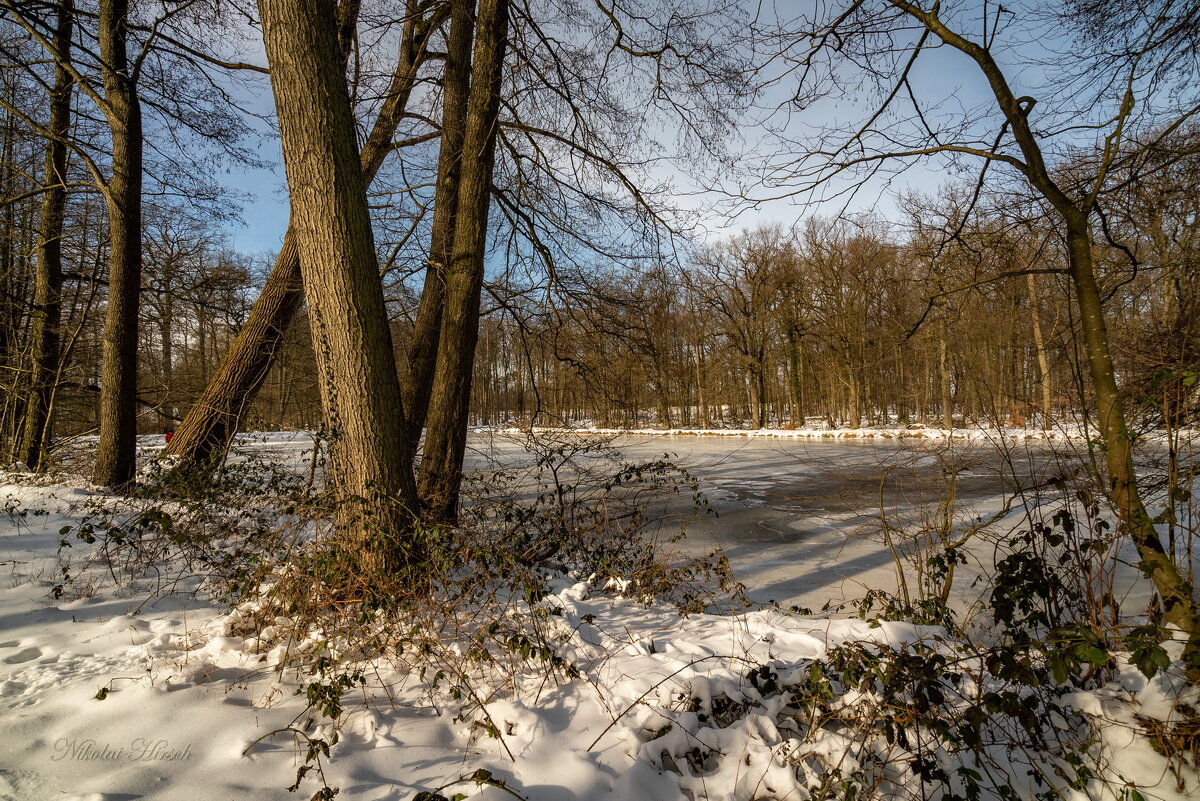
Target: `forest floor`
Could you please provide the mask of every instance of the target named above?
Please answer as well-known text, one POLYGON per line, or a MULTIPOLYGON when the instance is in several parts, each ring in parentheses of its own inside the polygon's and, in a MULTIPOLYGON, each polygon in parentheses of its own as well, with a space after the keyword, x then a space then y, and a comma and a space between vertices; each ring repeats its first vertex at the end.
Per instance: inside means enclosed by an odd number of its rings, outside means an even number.
POLYGON ((515 798, 542 801, 863 798, 953 798, 1046 797, 1176 801, 1200 796, 1200 782, 1179 716, 1200 699, 1165 662, 1178 656, 1178 644, 1167 642, 1160 670, 1141 670, 1117 650, 1095 660, 1087 681, 1011 682, 985 666, 987 640, 905 622, 869 621, 842 614, 798 615, 773 607, 685 615, 669 603, 638 597, 625 583, 546 572, 543 593, 507 600, 495 626, 525 625, 532 642, 515 635, 481 661, 470 638, 426 656, 351 649, 336 631, 306 628, 261 596, 230 605, 202 565, 131 564, 125 545, 146 507, 79 482, 0 472, 0 799, 95 801, 310 798, 393 799, 515 798), (348 667, 344 685, 314 667, 321 653, 348 667), (95 524, 99 511, 128 527, 118 540, 95 524))

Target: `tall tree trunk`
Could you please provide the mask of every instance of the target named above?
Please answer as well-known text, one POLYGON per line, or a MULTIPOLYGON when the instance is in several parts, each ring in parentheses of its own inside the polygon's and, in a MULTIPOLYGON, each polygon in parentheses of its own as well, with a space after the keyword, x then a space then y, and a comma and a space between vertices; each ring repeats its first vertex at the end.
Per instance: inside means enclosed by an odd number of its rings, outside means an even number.
POLYGON ((938 352, 938 367, 940 382, 940 399, 942 426, 946 431, 954 429, 953 412, 953 399, 948 350, 948 327, 944 319, 939 325, 938 352))
POLYGON ((411 452, 407 446, 389 326, 383 296, 351 106, 334 24, 335 0, 259 0, 264 42, 270 68, 292 210, 292 229, 298 243, 325 420, 331 437, 331 474, 338 493, 339 528, 366 545, 366 556, 379 568, 402 568, 419 562, 423 555, 413 529, 416 499, 411 452))
POLYGON ((1027 279, 1027 286, 1029 295, 1032 330, 1039 373, 1038 382, 1041 393, 1041 425, 1044 430, 1051 424, 1051 388, 1049 363, 1041 321, 1038 301, 1036 280, 1034 274, 1028 274, 1027 279))
POLYGON ((208 371, 209 359, 208 354, 209 350, 208 343, 207 310, 201 305, 195 305, 193 315, 196 325, 196 356, 199 368, 199 373, 202 378, 208 371))
POLYGON ((674 421, 671 412, 671 404, 666 381, 659 373, 652 383, 656 406, 658 427, 662 429, 672 429, 674 421))
MULTIPOLYGON (((15 272, 17 244, 16 239, 16 204, 4 204, 0 217, 0 377, 6 390, 3 394, 3 402, 0 406, 0 459, 9 462, 20 450, 15 428, 19 419, 20 385, 17 379, 17 369, 20 362, 16 342, 16 328, 14 324, 14 309, 19 292, 15 272)), ((10 166, 14 164, 15 138, 18 127, 12 114, 6 112, 2 122, 3 141, 0 145, 0 163, 6 167, 0 170, 0 197, 8 198, 14 196, 18 171, 10 166)))
POLYGON ((101 0, 99 7, 99 39, 105 95, 105 112, 112 136, 112 175, 106 192, 110 242, 107 308, 104 327, 103 360, 100 394, 100 432, 94 481, 103 486, 121 487, 132 481, 136 469, 138 320, 142 263, 141 254, 142 124, 139 98, 127 55, 128 33, 128 0, 101 0))
POLYGON ((475 0, 451 0, 451 17, 443 81, 443 114, 430 249, 423 289, 407 354, 408 368, 402 388, 405 407, 409 413, 407 434, 412 448, 416 450, 427 417, 438 351, 438 342, 445 299, 445 269, 451 260, 456 226, 462 158, 471 75, 471 52, 474 33, 475 0))
POLYGON ((800 332, 795 324, 789 324, 786 329, 788 370, 788 391, 790 408, 791 422, 794 427, 801 428, 805 425, 803 386, 803 357, 800 332))
POLYGON ((765 428, 767 424, 767 396, 766 368, 762 354, 756 354, 753 373, 754 389, 754 416, 755 426, 760 429, 765 428))
POLYGON ((1109 476, 1109 496, 1141 559, 1141 566, 1162 598, 1165 619, 1189 634, 1184 654, 1190 682, 1200 684, 1200 619, 1193 587, 1175 563, 1173 554, 1167 555, 1138 492, 1132 457, 1131 439, 1124 413, 1124 402, 1114 375, 1102 300, 1096 281, 1088 219, 1094 197, 1087 198, 1082 208, 1054 182, 1044 161, 1040 143, 1028 120, 1029 106, 1016 96, 989 50, 948 29, 935 12, 926 12, 905 0, 891 0, 892 4, 922 23, 934 34, 975 61, 987 79, 1014 138, 1025 158, 1025 174, 1033 186, 1052 204, 1062 219, 1069 257, 1069 268, 1079 309, 1090 378, 1096 398, 1098 418, 1109 476))
POLYGON ((58 8, 54 39, 55 83, 49 94, 50 107, 49 136, 46 143, 43 181, 46 187, 41 201, 34 305, 32 314, 30 391, 27 398, 21 454, 24 462, 33 469, 41 469, 45 450, 52 438, 52 420, 49 414, 53 384, 58 371, 60 352, 61 292, 63 282, 61 244, 67 197, 66 185, 68 152, 66 142, 71 123, 71 106, 74 81, 69 65, 74 18, 74 0, 65 0, 58 8))
POLYGON ((705 369, 702 344, 696 341, 693 345, 695 378, 697 387, 697 427, 704 429, 710 425, 705 388, 705 369))
POLYGON ((860 368, 855 365, 851 365, 848 371, 848 397, 847 404, 849 419, 849 427, 855 429, 862 428, 862 410, 860 368))
POLYGON ((159 324, 161 356, 161 377, 163 384, 163 397, 173 395, 172 390, 174 367, 174 355, 173 340, 174 332, 173 319, 174 303, 167 299, 163 300, 163 314, 159 324))
POLYGON ((453 253, 446 270, 445 301, 421 470, 421 498, 436 520, 453 521, 456 515, 466 438, 475 347, 478 336, 479 317, 490 194, 500 103, 500 87, 507 44, 508 0, 482 0, 478 9, 474 52, 453 253))
MULTIPOLYGON (((178 457, 181 467, 208 467, 221 459, 236 432, 239 423, 261 388, 279 351, 281 341, 304 300, 300 261, 293 227, 290 223, 272 270, 246 321, 200 396, 184 418, 166 453, 178 457)), ((363 186, 369 186, 391 149, 393 135, 404 114, 420 66, 426 58, 428 41, 439 18, 421 18, 415 0, 409 2, 399 58, 383 105, 362 150, 360 164, 363 186)))
MULTIPOLYGON (((1187 657, 1192 660, 1200 659, 1200 623, 1194 591, 1174 561, 1174 555, 1167 554, 1141 499, 1132 458, 1131 435, 1124 412, 1124 401, 1115 378, 1101 296, 1095 277, 1088 222, 1082 211, 1066 214, 1070 273, 1079 305, 1085 352, 1097 407, 1097 423, 1104 442, 1110 495, 1125 528, 1138 551, 1142 568, 1152 581, 1162 599, 1164 618, 1190 635, 1187 657)), ((1189 665, 1193 672, 1200 668, 1196 663, 1189 665)))

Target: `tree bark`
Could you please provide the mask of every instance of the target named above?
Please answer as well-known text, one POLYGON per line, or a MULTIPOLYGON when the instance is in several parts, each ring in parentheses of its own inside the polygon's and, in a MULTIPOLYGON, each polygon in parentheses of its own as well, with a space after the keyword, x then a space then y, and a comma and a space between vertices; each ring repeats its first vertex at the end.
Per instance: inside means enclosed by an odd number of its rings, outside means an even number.
POLYGON ((849 419, 849 427, 855 429, 861 428, 862 422, 861 381, 859 374, 859 368, 854 364, 849 365, 847 386, 848 392, 847 406, 849 419))
POLYGON ((163 386, 163 395, 164 401, 172 392, 174 367, 174 350, 173 346, 174 326, 174 301, 168 297, 164 297, 161 301, 161 307, 162 311, 159 323, 161 370, 161 378, 163 386))
POLYGON ((790 421, 794 427, 799 428, 805 427, 803 385, 803 356, 800 331, 795 324, 788 324, 786 328, 788 371, 788 392, 790 407, 790 421))
POLYGON ((767 426, 766 371, 762 353, 756 353, 753 358, 752 367, 752 403, 755 427, 761 429, 767 426))
POLYGON ((435 520, 453 521, 456 517, 467 431, 475 346, 478 338, 480 301, 484 268, 484 254, 500 100, 500 87, 507 44, 508 0, 483 0, 478 7, 475 43, 452 257, 446 269, 445 302, 421 470, 421 499, 435 520))
POLYGON ((1131 435, 1124 412, 1124 401, 1118 386, 1111 357, 1101 295, 1096 281, 1087 219, 1082 211, 1066 215, 1070 272, 1080 310, 1080 322, 1084 337, 1084 346, 1097 407, 1097 422, 1103 440, 1110 494, 1121 521, 1138 551, 1142 568, 1152 580, 1162 599, 1164 619, 1191 635, 1190 650, 1194 653, 1200 641, 1200 629, 1193 590, 1176 565, 1173 556, 1167 554, 1141 499, 1133 463, 1131 435))
POLYGON ((940 407, 943 429, 950 430, 954 429, 953 410, 953 400, 951 376, 948 354, 948 326, 944 320, 939 324, 938 345, 938 367, 940 383, 940 407))
POLYGON ((418 563, 424 555, 414 532, 416 497, 389 328, 378 270, 360 155, 356 149, 355 125, 338 45, 334 0, 260 0, 259 4, 292 206, 292 227, 301 255, 301 271, 311 323, 323 409, 331 444, 331 475, 337 491, 339 529, 365 545, 365 555, 382 568, 404 568, 418 563))
MULTIPOLYGON (((4 204, 0 217, 0 374, 9 375, 15 374, 19 361, 16 345, 16 328, 14 320, 14 299, 19 296, 15 272, 16 235, 15 204, 4 204)), ((20 452, 15 430, 19 419, 19 392, 4 392, 3 403, 0 407, 0 459, 7 463, 20 452)), ((2 142, 0 146, 0 164, 13 165, 14 141, 18 127, 12 115, 6 112, 2 126, 2 142)), ((18 172, 14 169, 0 170, 0 196, 8 197, 13 196, 18 172)), ((9 386, 17 387, 14 380, 9 386)))
MULTIPOLYGON (((208 468, 220 460, 228 448, 240 421, 260 390, 280 349, 281 340, 291 324, 304 299, 299 255, 293 227, 290 223, 273 268, 244 325, 223 358, 201 396, 185 416, 165 453, 178 457, 180 469, 208 468)), ((370 185, 391 148, 392 137, 405 111, 419 67, 426 57, 428 40, 437 19, 420 19, 415 2, 410 2, 400 54, 385 101, 362 150, 360 164, 363 186, 370 185)))
POLYGON ((58 8, 54 38, 55 82, 49 93, 49 137, 46 143, 43 181, 46 187, 41 201, 34 304, 31 323, 31 360, 30 389, 26 403, 21 456, 27 465, 34 470, 42 468, 44 452, 52 437, 51 398, 60 358, 61 291, 63 282, 61 245, 67 196, 66 186, 68 152, 65 138, 70 134, 72 96, 75 81, 68 67, 74 21, 74 0, 65 0, 58 8))
POLYGON ((462 157, 469 96, 475 5, 474 0, 452 0, 450 28, 443 81, 443 114, 430 249, 423 289, 407 354, 408 370, 402 386, 404 404, 409 414, 407 435, 412 448, 416 450, 427 418, 438 351, 438 344, 445 298, 446 267, 451 261, 457 217, 462 157))
POLYGON ((1027 277, 1027 285, 1029 296, 1032 331, 1036 353, 1039 373, 1038 383, 1040 387, 1041 401, 1041 427, 1046 430, 1052 422, 1051 417, 1052 394, 1051 389, 1049 363, 1042 326, 1037 294, 1037 286, 1035 277, 1031 272, 1027 277))
POLYGON ((658 426, 662 429, 671 429, 674 423, 671 412, 671 401, 668 389, 667 380, 664 374, 664 370, 656 365, 655 376, 652 383, 657 410, 658 426))
POLYGON ((99 7, 99 39, 105 96, 105 112, 112 137, 112 173, 106 193, 110 242, 107 308, 105 317, 99 417, 100 431, 94 481, 101 486, 122 487, 133 481, 136 465, 137 413, 136 409, 138 326, 141 273, 141 204, 143 143, 140 101, 128 58, 128 0, 101 0, 99 7))

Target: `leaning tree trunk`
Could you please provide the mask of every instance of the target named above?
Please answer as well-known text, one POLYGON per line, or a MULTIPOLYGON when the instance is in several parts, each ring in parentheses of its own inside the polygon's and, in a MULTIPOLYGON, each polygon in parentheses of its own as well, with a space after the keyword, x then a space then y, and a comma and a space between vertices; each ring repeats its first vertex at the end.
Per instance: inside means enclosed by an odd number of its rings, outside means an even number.
POLYGON ((420 476, 421 499, 434 518, 452 522, 456 516, 468 422, 474 355, 477 340, 488 214, 500 100, 500 87, 507 42, 508 0, 484 0, 479 5, 457 215, 452 256, 446 268, 445 303, 420 476))
POLYGON ((110 241, 107 307, 105 316, 100 398, 100 432, 94 481, 102 486, 121 487, 131 482, 135 474, 137 421, 137 350, 141 268, 142 125, 140 103, 127 55, 128 25, 128 0, 101 0, 99 7, 99 38, 105 94, 106 114, 112 137, 112 175, 106 192, 110 241))
POLYGON ((292 210, 291 226, 301 254, 301 270, 312 331, 323 410, 331 441, 331 475, 337 491, 339 529, 364 546, 363 556, 374 568, 399 569, 418 563, 423 555, 413 524, 417 505, 411 453, 407 445, 390 332, 383 296, 350 100, 338 47, 333 0, 259 0, 264 42, 270 68, 292 210))
MULTIPOLYGON (((273 268, 244 325, 226 353, 200 397, 185 416, 165 453, 178 457, 181 468, 206 468, 219 461, 226 451, 244 414, 259 392, 279 351, 282 340, 304 299, 300 260, 293 225, 289 226, 273 268)), ((416 10, 416 2, 409 2, 400 54, 386 97, 361 153, 360 166, 364 187, 371 183, 391 149, 393 135, 403 116, 420 66, 427 54, 427 45, 436 23, 436 19, 422 19, 416 10)))
POLYGON ((462 153, 468 105, 475 6, 475 0, 451 0, 451 24, 443 76, 443 113, 430 249, 424 284, 408 349, 408 370, 402 386, 404 405, 409 414, 407 435, 411 446, 416 450, 427 417, 438 352, 438 344, 445 298, 445 270, 451 259, 457 215, 462 153))
POLYGON ((1167 554, 1141 499, 1132 458, 1131 438, 1124 412, 1124 401, 1115 378, 1104 316, 1103 302, 1095 277, 1089 219, 1093 198, 1089 198, 1082 207, 1052 181, 1037 138, 1027 118, 1031 105, 1016 97, 989 50, 949 30, 934 12, 926 12, 905 0, 891 0, 892 4, 923 23, 927 29, 974 60, 987 78, 1014 138, 1025 157, 1025 174, 1033 186, 1053 205, 1063 221, 1069 259, 1069 269, 1080 314, 1089 373, 1096 398, 1099 429, 1102 436, 1109 481, 1108 491, 1121 523, 1137 549, 1142 568, 1162 598, 1164 617, 1189 635, 1184 654, 1190 682, 1200 684, 1200 621, 1193 587, 1174 561, 1174 554, 1167 554))
POLYGON ((1190 635, 1187 657, 1198 663, 1190 666, 1193 670, 1200 669, 1200 627, 1194 590, 1176 565, 1173 554, 1167 554, 1141 499, 1133 463, 1131 435, 1124 412, 1124 401, 1117 384, 1110 351, 1102 299, 1095 276, 1087 219, 1082 211, 1066 214, 1070 272, 1079 306, 1085 351, 1097 409, 1097 421, 1104 445, 1110 496, 1123 526, 1137 549, 1143 571, 1152 581, 1162 600, 1164 619, 1190 635))
POLYGON ((46 187, 41 201, 34 305, 31 324, 31 368, 29 393, 27 397, 21 452, 22 459, 32 469, 41 469, 45 450, 52 437, 52 419, 49 414, 54 382, 58 372, 60 353, 61 293, 63 280, 61 245, 67 196, 66 184, 68 152, 66 142, 71 123, 71 104, 74 81, 69 65, 74 16, 73 0, 64 0, 58 11, 54 38, 55 82, 49 93, 49 136, 46 143, 43 181, 46 187))

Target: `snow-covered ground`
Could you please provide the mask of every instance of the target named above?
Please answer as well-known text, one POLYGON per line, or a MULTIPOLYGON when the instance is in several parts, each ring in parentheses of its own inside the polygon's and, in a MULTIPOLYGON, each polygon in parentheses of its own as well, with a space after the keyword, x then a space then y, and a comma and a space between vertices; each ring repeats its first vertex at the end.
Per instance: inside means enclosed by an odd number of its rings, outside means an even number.
MULTIPOLYGON (((951 773, 950 784, 963 794, 972 771, 986 788, 997 770, 1028 798, 1034 794, 1020 748, 982 746, 980 756, 954 756, 845 669, 846 654, 859 654, 868 665, 882 653, 945 654, 944 671, 932 677, 956 721, 991 688, 969 646, 946 641, 938 628, 789 614, 773 607, 733 614, 681 615, 668 605, 623 597, 616 587, 563 576, 549 579, 547 596, 512 608, 534 620, 560 660, 559 669, 497 657, 464 676, 448 661, 443 678, 400 657, 365 661, 366 682, 347 691, 336 725, 312 710, 298 692, 315 679, 286 666, 289 659, 339 649, 335 633, 301 630, 284 611, 252 602, 230 610, 190 579, 170 586, 153 569, 134 582, 90 558, 105 542, 86 543, 77 536, 83 519, 98 504, 121 504, 85 485, 44 483, 25 475, 0 476, 0 799, 97 801, 308 798, 322 787, 313 770, 295 793, 289 792, 312 742, 339 740, 318 763, 340 799, 412 799, 424 790, 455 798, 597 801, 604 799, 802 799, 875 794, 903 798, 938 797, 944 786, 918 777, 928 758, 951 773)), ((1059 699, 1061 713, 1046 713, 1047 726, 1084 752, 1097 777, 1071 789, 1050 774, 1059 798, 1186 799, 1200 794, 1193 766, 1177 771, 1138 733, 1176 720, 1181 683, 1169 670, 1148 678, 1122 661, 1109 684, 1059 699)), ((306 438, 277 435, 259 440, 303 464, 306 438)), ((1012 722, 998 714, 983 729, 998 736, 1012 722)))
MULTIPOLYGON (((1009 426, 987 427, 970 426, 948 429, 920 424, 870 426, 855 428, 838 428, 825 425, 811 425, 789 428, 723 428, 711 429, 689 428, 608 428, 589 425, 567 428, 543 427, 498 429, 512 433, 524 433, 531 430, 536 433, 568 432, 580 434, 627 436, 658 436, 743 437, 777 439, 888 439, 961 440, 994 441, 998 439, 1060 442, 1086 440, 1090 434, 1080 425, 1072 423, 1060 423, 1046 428, 1009 426)), ((1147 437, 1158 438, 1158 432, 1150 432, 1147 437)))

